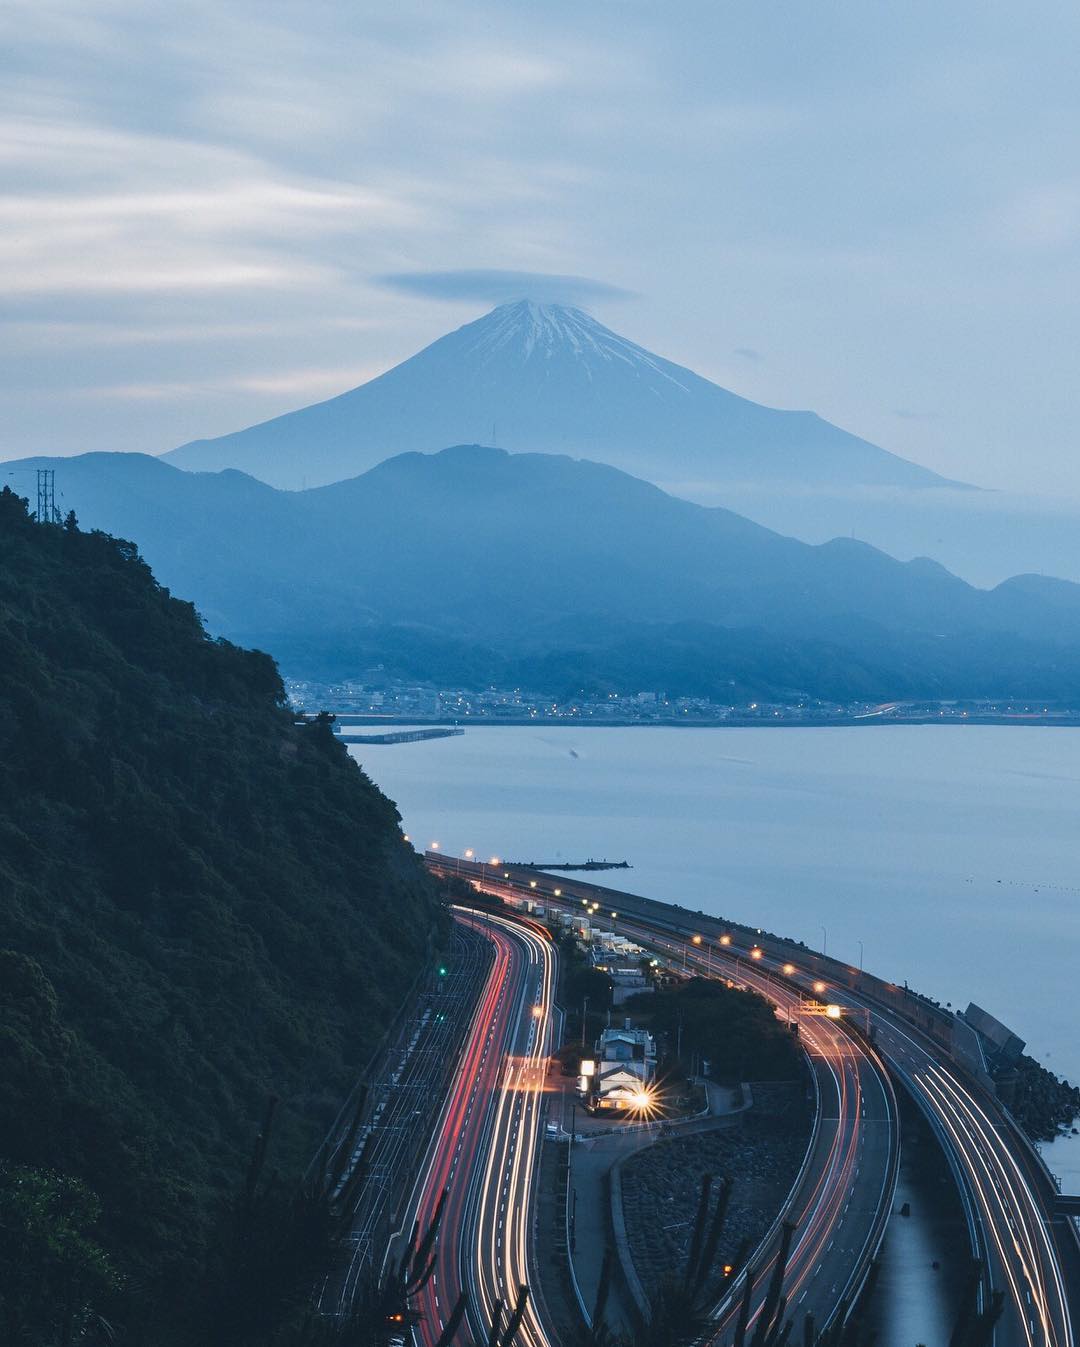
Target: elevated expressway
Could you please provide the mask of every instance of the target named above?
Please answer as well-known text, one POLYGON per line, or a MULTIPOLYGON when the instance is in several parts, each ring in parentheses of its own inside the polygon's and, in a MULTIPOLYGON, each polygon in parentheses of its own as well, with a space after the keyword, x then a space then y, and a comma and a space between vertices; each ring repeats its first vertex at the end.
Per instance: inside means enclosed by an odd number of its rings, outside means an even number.
MULTIPOLYGON (((843 1023, 820 1017, 800 1017, 801 1040, 810 1060, 816 1100, 814 1128, 807 1155, 783 1214, 794 1226, 784 1284, 789 1314, 800 1321, 809 1313, 821 1330, 857 1295, 882 1239, 891 1209, 899 1156, 899 1125, 892 1083, 871 1044, 843 1023)), ((769 996, 785 1014, 799 1016, 805 998, 785 980, 778 980, 750 958, 721 958, 718 951, 691 943, 693 934, 636 925, 624 902, 619 910, 619 927, 702 973, 730 971, 731 976, 769 996)), ((750 1324, 752 1332, 766 1298, 781 1239, 780 1218, 715 1310, 715 1341, 724 1342, 734 1330, 747 1269, 754 1275, 750 1324)), ((600 892, 594 886, 565 884, 525 871, 524 889, 534 895, 546 886, 545 901, 555 902, 557 887, 573 903, 569 890, 600 892)), ((521 899, 522 888, 492 876, 492 866, 476 867, 475 879, 491 894, 521 899)), ((448 873, 463 873, 455 859, 428 855, 429 864, 448 873)))
MULTIPOLYGON (((401 1230, 406 1234, 418 1220, 422 1235, 432 1221, 444 1190, 447 1194, 439 1230, 434 1274, 416 1299, 421 1318, 415 1338, 423 1347, 436 1343, 463 1290, 469 1297, 469 1316, 454 1340, 454 1347, 480 1347, 487 1342, 495 1305, 513 1306, 521 1286, 529 1283, 532 1194, 539 1148, 543 1093, 553 1041, 553 1000, 556 972, 556 950, 543 931, 526 923, 455 910, 455 920, 472 924, 494 947, 494 961, 471 1025, 460 1068, 447 1097, 401 1230)), ((515 1347, 549 1347, 536 1304, 530 1295, 515 1347)))
POLYGON ((972 1253, 984 1262, 986 1273, 980 1296, 984 1305, 992 1288, 1005 1294, 1004 1312, 995 1330, 995 1347, 1075 1347, 1076 1324, 1080 1321, 1080 1236, 1074 1223, 1055 1211, 1056 1187, 1037 1152, 1011 1119, 965 1050, 953 1017, 910 992, 791 942, 669 904, 523 869, 509 872, 503 891, 519 898, 526 895, 578 909, 583 898, 618 912, 618 929, 649 944, 687 952, 686 957, 762 988, 783 1006, 783 990, 808 1000, 817 984, 825 983, 823 995, 872 1028, 877 1053, 925 1114, 943 1146, 964 1201, 972 1253), (756 947, 761 957, 749 958, 756 947))

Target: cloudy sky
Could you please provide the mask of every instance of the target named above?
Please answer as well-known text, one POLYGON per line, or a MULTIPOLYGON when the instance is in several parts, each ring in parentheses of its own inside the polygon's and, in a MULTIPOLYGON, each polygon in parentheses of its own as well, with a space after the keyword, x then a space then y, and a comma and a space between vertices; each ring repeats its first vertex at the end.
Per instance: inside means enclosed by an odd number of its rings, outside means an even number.
POLYGON ((500 289, 488 272, 547 275, 587 277, 574 294, 608 325, 756 400, 807 408, 954 478, 1080 497, 1077 273, 1080 265, 1080 11, 1075 4, 858 0, 545 0, 396 0, 393 6, 334 0, 189 0, 173 6, 127 0, 7 0, 0 10, 0 103, 3 456, 113 448, 156 451, 239 427, 353 386, 487 308, 500 289))

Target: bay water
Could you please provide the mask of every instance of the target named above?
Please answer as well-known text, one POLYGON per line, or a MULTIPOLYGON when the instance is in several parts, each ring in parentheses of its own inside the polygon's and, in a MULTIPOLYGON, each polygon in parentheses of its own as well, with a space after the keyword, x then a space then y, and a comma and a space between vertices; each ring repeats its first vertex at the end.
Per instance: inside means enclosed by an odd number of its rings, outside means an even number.
MULTIPOLYGON (((373 779, 398 805, 414 845, 521 862, 626 858, 634 869, 592 876, 598 881, 784 934, 962 1009, 975 1000, 1027 1041, 1029 1053, 1053 1071, 1080 1081, 1080 729, 967 725, 681 729, 661 727, 601 728, 546 724, 525 727, 471 726, 463 736, 405 744, 350 748, 373 779)), ((1080 1192, 1080 1137, 1045 1145, 1044 1154, 1068 1191, 1080 1192)))

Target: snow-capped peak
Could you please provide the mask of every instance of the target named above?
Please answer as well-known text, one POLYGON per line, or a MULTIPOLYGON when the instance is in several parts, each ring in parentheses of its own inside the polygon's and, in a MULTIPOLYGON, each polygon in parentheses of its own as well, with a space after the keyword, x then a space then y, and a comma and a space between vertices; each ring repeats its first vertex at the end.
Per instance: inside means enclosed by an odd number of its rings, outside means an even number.
POLYGON ((523 362, 535 357, 549 360, 557 354, 572 354, 587 366, 593 361, 618 361, 664 379, 681 388, 686 386, 672 374, 670 366, 639 346, 609 329, 581 309, 569 306, 522 299, 501 304, 483 318, 463 329, 470 335, 469 354, 483 362, 510 355, 523 362))

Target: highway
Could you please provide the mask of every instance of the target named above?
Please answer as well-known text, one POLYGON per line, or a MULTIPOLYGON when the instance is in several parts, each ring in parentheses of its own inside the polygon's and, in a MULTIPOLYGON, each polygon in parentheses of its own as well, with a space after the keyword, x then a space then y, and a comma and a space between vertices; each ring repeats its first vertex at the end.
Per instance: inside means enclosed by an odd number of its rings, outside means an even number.
MULTIPOLYGON (((889 1075, 872 1047, 843 1024, 823 1017, 801 1014, 808 999, 784 978, 777 978, 756 959, 727 953, 715 941, 706 946, 693 943, 694 930, 679 936, 636 925, 632 915, 620 911, 620 929, 701 974, 725 975, 766 995, 786 1015, 798 1018, 801 1040, 810 1060, 817 1098, 814 1130, 806 1160, 785 1211, 794 1227, 784 1286, 790 1313, 800 1321, 810 1313, 821 1330, 860 1287, 882 1239, 892 1205, 899 1158, 899 1123, 895 1097, 889 1075)), ((756 1325, 765 1300, 781 1237, 779 1218, 749 1263, 755 1282, 751 1300, 750 1330, 756 1325)), ((744 1269, 716 1310, 718 1340, 734 1329, 744 1285, 744 1269)), ((521 891, 486 877, 477 877, 489 893, 521 899, 521 891)))
MULTIPOLYGON (((987 1266, 992 1286, 1006 1293, 1006 1310, 995 1332, 1000 1347, 1073 1347, 1077 1287, 1080 1283, 1080 1261, 1075 1240, 1062 1217, 1054 1221, 1047 1207, 1047 1184, 1027 1150, 1018 1140, 994 1101, 945 1060, 913 1029, 887 1012, 870 1009, 882 1053, 927 1116, 943 1142, 961 1186, 974 1247, 987 1266)), ((863 998, 849 992, 851 1004, 867 1004, 863 998)))
MULTIPOLYGON (((680 960, 684 955, 692 970, 700 975, 721 976, 758 991, 799 1024, 800 1039, 813 1067, 817 1096, 816 1121, 807 1158, 790 1198, 786 1214, 794 1229, 784 1283, 788 1315, 799 1325, 809 1313, 820 1330, 828 1326, 840 1309, 854 1298, 881 1243, 892 1206, 899 1161, 899 1116, 891 1080, 873 1048, 841 1023, 822 1016, 802 1014, 809 999, 761 966, 764 961, 718 946, 705 952, 691 940, 696 931, 679 941, 660 937, 642 927, 636 933, 631 921, 623 929, 680 960)), ((755 1282, 749 1325, 753 1331, 767 1294, 781 1236, 777 1227, 749 1263, 755 1282)), ((723 1341, 736 1324, 743 1287, 742 1275, 717 1309, 716 1341, 723 1341)))
MULTIPOLYGON (((1075 1347, 1075 1325, 1080 1316, 1080 1245, 1074 1227, 1052 1211, 1053 1186, 1029 1145, 1020 1136, 997 1101, 953 1059, 948 1047, 913 1025, 908 1017, 864 990, 866 984, 878 986, 901 1002, 900 989, 836 964, 823 995, 872 1025, 879 1054, 894 1077, 908 1089, 935 1129, 955 1174, 967 1212, 973 1251, 985 1261, 989 1285, 1005 1294, 1005 1308, 994 1334, 995 1347, 1075 1347)), ((737 957, 742 981, 755 944, 763 951, 751 977, 769 978, 776 993, 782 982, 808 1000, 832 961, 788 942, 668 904, 573 881, 537 877, 526 872, 510 875, 517 897, 536 879, 534 894, 550 904, 559 888, 562 902, 573 908, 587 894, 619 913, 619 930, 639 934, 651 944, 666 940, 681 952, 696 933, 711 941, 707 957, 714 970, 733 967, 737 957), (717 944, 723 935, 731 940, 725 948, 717 944), (787 963, 795 965, 790 976, 782 971, 787 963)), ((691 944, 692 956, 700 960, 700 950, 691 944)))
MULTIPOLYGON (((433 1347, 463 1291, 469 1296, 469 1316, 455 1339, 454 1347, 485 1347, 495 1305, 505 1305, 504 1325, 521 1286, 529 1283, 532 1195, 539 1149, 547 1068, 553 1045, 553 999, 557 966, 554 946, 542 931, 525 923, 455 909, 455 920, 472 925, 492 943, 495 958, 473 1019, 458 1074, 447 1097, 402 1229, 406 1234, 416 1220, 424 1233, 445 1190, 447 1195, 437 1243, 434 1275, 417 1297, 416 1306, 422 1317, 415 1336, 422 1347, 433 1347)), ((515 1347, 550 1347, 532 1294, 515 1340, 515 1347)))

